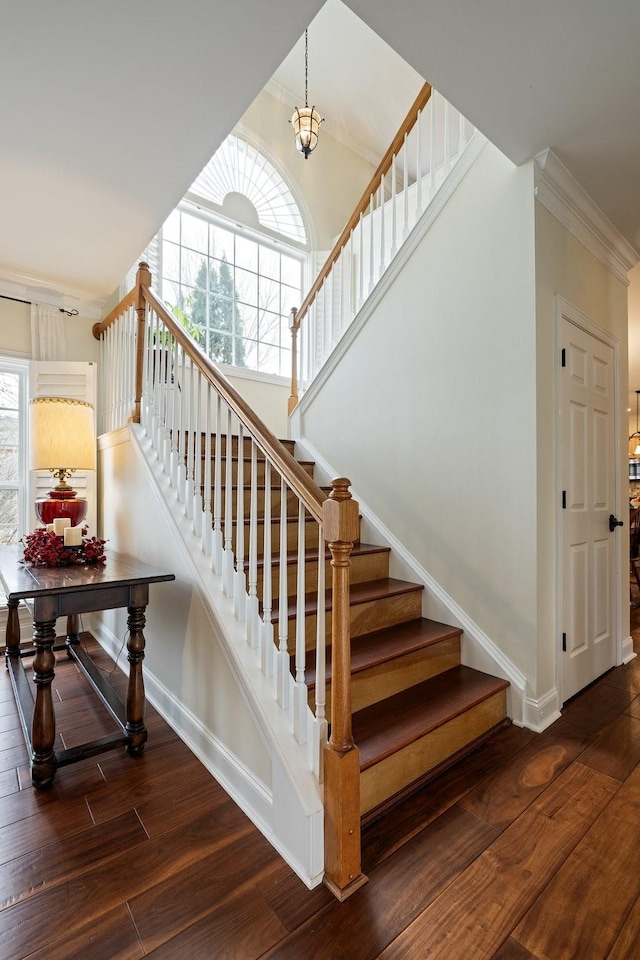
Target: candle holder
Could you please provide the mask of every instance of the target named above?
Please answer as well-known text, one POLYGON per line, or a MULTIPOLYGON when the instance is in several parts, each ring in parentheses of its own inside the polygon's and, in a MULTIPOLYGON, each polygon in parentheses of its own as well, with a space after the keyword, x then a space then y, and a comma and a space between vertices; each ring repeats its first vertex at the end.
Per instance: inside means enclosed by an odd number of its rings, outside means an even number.
POLYGON ((99 538, 86 536, 87 528, 82 528, 81 535, 81 543, 65 545, 64 536, 58 535, 52 531, 48 531, 46 527, 41 527, 21 540, 24 546, 24 556, 22 562, 30 564, 35 567, 62 567, 76 565, 83 565, 100 566, 105 564, 104 549, 105 541, 99 538))

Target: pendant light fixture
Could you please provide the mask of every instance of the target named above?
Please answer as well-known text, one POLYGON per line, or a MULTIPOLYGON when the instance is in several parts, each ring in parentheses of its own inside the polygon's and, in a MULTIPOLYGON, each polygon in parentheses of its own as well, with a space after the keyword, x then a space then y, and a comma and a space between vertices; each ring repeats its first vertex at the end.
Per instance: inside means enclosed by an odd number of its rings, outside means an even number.
POLYGON ((640 390, 636 390, 636 430, 629 438, 629 456, 640 457, 640 390), (633 446, 633 453, 631 452, 633 446))
POLYGON ((323 120, 313 106, 308 107, 308 30, 305 30, 305 105, 301 108, 295 108, 290 122, 293 124, 296 149, 301 152, 306 160, 317 145, 318 139, 319 125, 323 120))

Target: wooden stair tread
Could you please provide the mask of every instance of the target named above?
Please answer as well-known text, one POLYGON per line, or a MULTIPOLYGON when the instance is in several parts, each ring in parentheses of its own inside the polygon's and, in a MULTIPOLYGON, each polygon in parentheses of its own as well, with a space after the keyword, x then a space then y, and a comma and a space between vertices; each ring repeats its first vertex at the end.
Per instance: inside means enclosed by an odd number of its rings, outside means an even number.
POLYGON ((360 768, 364 770, 458 716, 465 711, 509 687, 508 681, 493 677, 465 666, 459 665, 434 677, 353 714, 353 737, 360 751, 360 768))
MULTIPOLYGON (((351 671, 352 675, 428 647, 450 638, 460 636, 463 631, 459 628, 425 618, 419 618, 361 636, 353 638, 351 642, 351 671)), ((314 689, 316 677, 315 650, 309 650, 307 656, 307 665, 305 669, 305 678, 308 686, 314 689)), ((329 682, 332 676, 331 651, 330 646, 327 650, 326 678, 329 682)))
MULTIPOLYGON (((350 585, 350 605, 352 606, 423 590, 424 585, 390 578, 381 578, 379 579, 350 585)), ((305 594, 305 616, 317 612, 317 593, 305 594)), ((289 598, 288 609, 288 619, 295 618, 297 601, 295 597, 289 598)), ((325 612, 332 610, 331 591, 329 588, 325 593, 325 612)))

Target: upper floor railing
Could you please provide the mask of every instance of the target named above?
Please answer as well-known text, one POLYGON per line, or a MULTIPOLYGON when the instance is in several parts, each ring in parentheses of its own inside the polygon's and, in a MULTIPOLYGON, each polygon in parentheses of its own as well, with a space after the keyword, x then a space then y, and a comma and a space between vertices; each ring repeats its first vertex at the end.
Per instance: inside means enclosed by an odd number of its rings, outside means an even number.
POLYGON ((318 779, 325 782, 325 879, 341 899, 363 881, 360 860, 359 762, 351 731, 349 595, 349 559, 353 543, 358 537, 358 508, 343 478, 334 481, 328 497, 199 348, 152 290, 148 264, 140 263, 134 290, 92 331, 101 344, 100 416, 101 432, 123 427, 129 419, 142 425, 194 532, 231 601, 236 619, 246 624, 246 639, 281 708, 288 712, 296 742, 308 751, 308 762, 318 779), (328 741, 325 685, 327 640, 332 649, 331 735, 328 741), (316 680, 312 711, 305 679, 307 668, 315 671, 316 680), (324 619, 327 606, 331 608, 331 625, 324 619), (331 583, 325 588, 325 573, 331 573, 331 583), (331 558, 329 568, 325 542, 331 558))
POLYGON ((299 397, 299 384, 304 390, 316 375, 418 222, 475 133, 475 128, 445 99, 425 83, 413 104, 314 282, 299 308, 291 312, 292 352, 292 372, 289 414, 296 407, 299 397))

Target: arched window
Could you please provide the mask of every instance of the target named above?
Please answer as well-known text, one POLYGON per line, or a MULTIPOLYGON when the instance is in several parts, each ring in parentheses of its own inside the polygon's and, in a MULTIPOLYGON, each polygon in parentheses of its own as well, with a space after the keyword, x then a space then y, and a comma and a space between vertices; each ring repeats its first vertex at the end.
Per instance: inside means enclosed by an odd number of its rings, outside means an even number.
POLYGON ((166 221, 158 237, 161 295, 212 360, 285 377, 290 371, 290 333, 288 327, 290 310, 301 303, 307 236, 301 212, 288 186, 268 159, 239 135, 230 135, 194 182, 186 197, 166 221))

